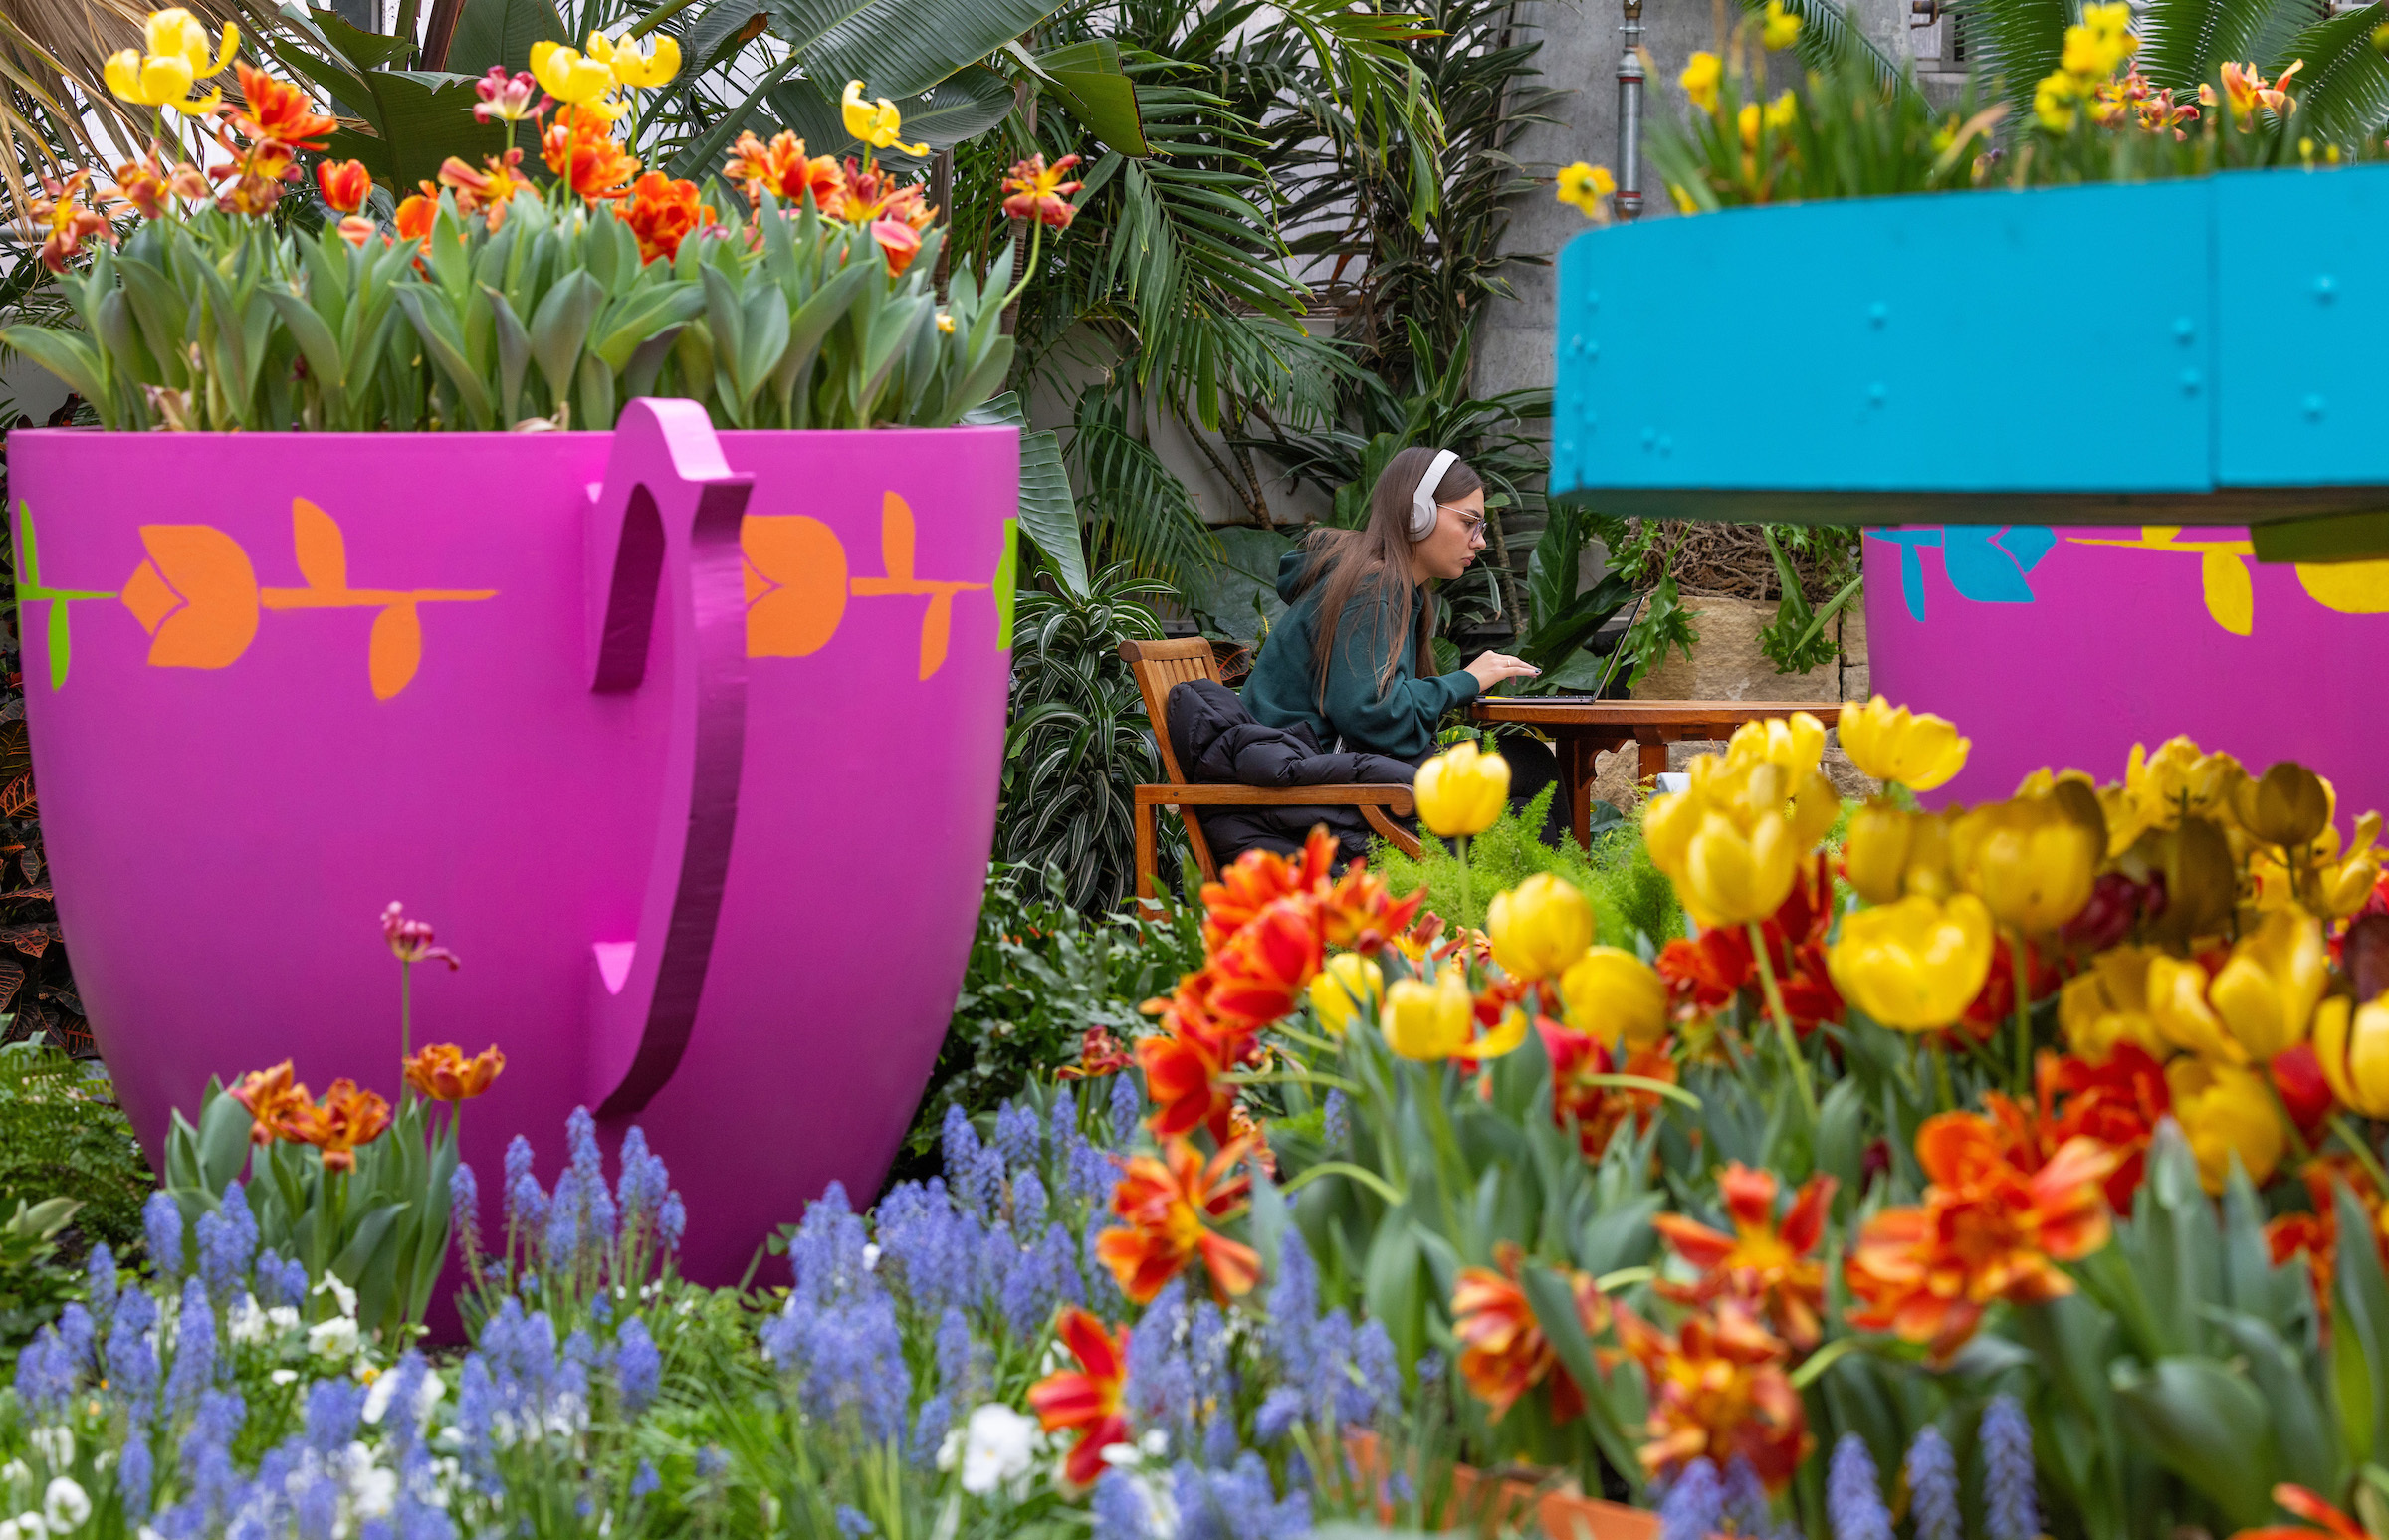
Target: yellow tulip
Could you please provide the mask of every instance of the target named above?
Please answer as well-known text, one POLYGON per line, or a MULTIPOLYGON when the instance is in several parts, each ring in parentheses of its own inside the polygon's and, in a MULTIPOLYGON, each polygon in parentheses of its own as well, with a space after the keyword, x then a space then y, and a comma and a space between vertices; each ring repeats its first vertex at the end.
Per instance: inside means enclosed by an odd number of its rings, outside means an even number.
POLYGON ((2289 761, 2271 766, 2261 777, 2237 780, 2231 798, 2233 815, 2244 830, 2264 844, 2291 848, 2309 844, 2331 821, 2334 800, 2326 782, 2308 769, 2289 761))
POLYGON ((1879 1023, 1910 1032, 1946 1027, 1958 1019, 1981 990, 1988 976, 1994 949, 1992 916, 1983 903, 1970 894, 1958 894, 1945 904, 1915 896, 1844 916, 1839 937, 1828 950, 1828 969, 1838 990, 1879 1023))
POLYGON ((866 102, 862 96, 863 82, 856 80, 846 83, 841 100, 844 126, 850 135, 875 149, 894 148, 907 155, 918 157, 928 154, 927 143, 908 145, 900 142, 901 112, 888 98, 877 99, 875 104, 866 102))
POLYGON ((2246 1049, 2230 1034, 2207 1000, 2208 974, 2199 964, 2159 954, 2149 959, 2145 992, 2150 1016, 2161 1036, 2176 1048, 2230 1064, 2247 1063, 2246 1049))
POLYGON ((1843 809, 1840 791, 1822 771, 1812 770, 1796 788, 1791 801, 1790 826, 1796 848, 1803 853, 1810 851, 1826 838, 1840 818, 1843 809))
POLYGON ((1892 802, 1876 797, 1852 812, 1844 849, 1845 875, 1852 888, 1869 904, 1887 904, 1902 897, 1911 831, 1910 814, 1892 802))
POLYGON ((1465 1056, 1482 1061, 1505 1056, 1523 1044, 1529 1026, 1528 1017, 1524 1011, 1514 1006, 1504 1012, 1499 1023, 1490 1031, 1467 1047, 1465 1056))
POLYGON ((1721 59, 1715 54, 1707 51, 1697 51, 1690 56, 1685 68, 1679 76, 1679 84, 1690 101, 1703 111, 1713 114, 1717 110, 1719 85, 1722 75, 1721 59))
POLYGON ((1902 878, 1903 891, 1908 895, 1944 899, 1958 890, 1952 871, 1950 832, 1952 822, 1965 813, 1964 807, 1951 807, 1938 814, 1921 813, 1910 816, 1905 869, 1902 878))
POLYGON ((1703 799, 1693 791, 1661 793, 1646 803, 1643 814, 1643 836, 1646 849, 1657 869, 1672 876, 1681 871, 1692 836, 1696 833, 1706 812, 1703 799))
POLYGON ((1496 895, 1488 906, 1487 921, 1494 959, 1513 980, 1535 981, 1555 976, 1584 953, 1592 943, 1594 924, 1591 908, 1578 890, 1555 875, 1540 873, 1528 877, 1515 888, 1496 895))
POLYGON ((2314 1011, 2329 984, 2329 958, 2318 921, 2293 911, 2279 911, 2269 916, 2255 933, 2243 939, 2208 988, 2208 999, 2230 1033, 2252 1060, 2262 1063, 2304 1040, 2314 1011))
POLYGON ((1396 1053, 1414 1060, 1433 1061, 1447 1058, 1467 1048, 1473 1016, 1473 1000, 1456 969, 1445 971, 1434 985, 1414 979, 1397 980, 1387 990, 1382 1022, 1387 1041, 1396 1053))
POLYGON ((196 82, 219 74, 233 62, 240 36, 237 26, 226 24, 219 49, 211 56, 206 30, 196 17, 181 7, 153 12, 144 22, 144 50, 125 49, 105 60, 103 74, 111 94, 126 102, 155 108, 164 107, 194 117, 213 111, 223 98, 218 89, 198 101, 186 100, 196 82))
POLYGON ((2285 1142, 2281 1117, 2263 1078, 2247 1068, 2187 1057, 2173 1060, 2165 1068, 2174 1114, 2196 1158, 2203 1187, 2211 1194, 2222 1193, 2235 1155, 2253 1185, 2263 1186, 2280 1161, 2285 1142))
POLYGON ((1686 849, 1683 872, 1676 879, 1677 893, 1688 911, 1705 926, 1728 926, 1755 922, 1772 916, 1790 894, 1802 853, 1783 814, 1776 812, 1763 813, 1745 830, 1721 812, 1708 811, 1686 849))
POLYGON ((1383 971, 1375 962, 1356 953, 1336 953, 1308 985, 1308 996, 1323 1027, 1331 1034, 1341 1036, 1364 1007, 1376 1009, 1383 1000, 1385 988, 1383 971))
POLYGON ((2120 947, 2094 957, 2087 970, 2062 987, 2058 1017, 2067 1043, 2074 1053, 2091 1063, 2103 1063, 2121 1042, 2133 1042, 2161 1060, 2175 1049, 2158 1028, 2149 1005, 2150 962, 2161 955, 2149 948, 2120 947))
POLYGON ((1622 1043, 1629 1051, 1652 1047, 1666 1034, 1668 997, 1666 983, 1634 954, 1614 947, 1594 946, 1563 973, 1559 986, 1569 1024, 1600 1039, 1616 1053, 1622 1043))
POLYGON ((543 89, 557 101, 582 107, 610 119, 618 117, 627 110, 627 105, 612 98, 618 84, 614 72, 604 62, 552 41, 543 40, 533 43, 529 58, 533 75, 543 89))
POLYGON ((2313 1045, 2326 1080, 2336 1100, 2366 1118, 2389 1118, 2389 991, 2370 1002, 2358 1005, 2344 995, 2325 999, 2316 1012, 2313 1029, 2313 1045))
POLYGON ((2140 805, 2141 815, 2151 827, 2168 827, 2187 814, 2229 817, 2236 785, 2246 778, 2246 771, 2232 756, 2222 753, 2206 754, 2187 737, 2177 737, 2162 744, 2153 756, 2136 743, 2127 761, 2125 787, 2140 805))
POLYGON ((1495 822, 1506 805, 1510 775, 1508 765, 1498 754, 1481 752, 1475 743, 1465 742, 1430 760, 1416 772, 1414 792, 1419 820, 1432 832, 1446 838, 1478 834, 1495 822))
POLYGON ((1912 714, 1906 707, 1892 708, 1883 696, 1876 695, 1863 707, 1844 710, 1838 728, 1842 748, 1860 771, 1882 782, 1897 782, 1916 792, 1938 788, 1964 769, 1971 742, 1958 736, 1954 724, 1936 715, 1912 714))
MULTIPOLYGON (((1960 886, 1981 897, 1999 923, 2033 934, 2051 933, 2074 917, 2088 899, 2105 844, 2103 825, 2094 831, 2066 805, 2065 785, 2049 795, 2020 797, 1978 807, 1957 820, 1951 830, 1953 863, 1960 886)), ((2077 783, 2072 786, 2094 819, 2097 815, 2095 799, 2077 783)))
POLYGON ((2255 907, 2265 913, 2296 908, 2325 920, 2350 919, 2366 905, 2381 877, 2383 853, 2375 846, 2383 823, 2378 812, 2367 812, 2356 823, 2354 845, 2343 853, 2337 827, 2326 822, 2312 840, 2287 849, 2287 866, 2277 851, 2260 847, 2249 852, 2248 872, 2255 885, 2255 907))
POLYGON ((1750 763, 1771 763, 1782 767, 1796 782, 1820 768, 1827 732, 1820 720, 1807 712, 1794 712, 1790 717, 1753 720, 1740 726, 1729 740, 1724 762, 1730 767, 1750 763))
POLYGON ((667 84, 678 74, 682 61, 680 46, 671 35, 659 33, 652 37, 644 49, 636 39, 611 40, 601 33, 592 32, 587 39, 587 57, 605 65, 621 86, 639 89, 653 89, 667 84))

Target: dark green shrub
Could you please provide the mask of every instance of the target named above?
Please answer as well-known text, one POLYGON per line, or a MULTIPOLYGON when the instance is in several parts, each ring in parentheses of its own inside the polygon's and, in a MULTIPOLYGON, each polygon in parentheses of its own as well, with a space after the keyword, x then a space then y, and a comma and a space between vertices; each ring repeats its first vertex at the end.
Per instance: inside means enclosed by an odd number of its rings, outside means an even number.
POLYGON ((105 1241, 121 1254, 141 1235, 140 1207, 154 1183, 150 1169, 107 1080, 57 1049, 36 1041, 0 1046, 0 1222, 21 1203, 36 1205, 59 1196, 81 1203, 73 1226, 87 1244, 69 1247, 78 1254, 95 1241, 105 1241))
MULTIPOLYGON (((1487 900, 1537 872, 1552 872, 1580 888, 1594 908, 1601 943, 1633 948, 1637 934, 1647 937, 1654 948, 1684 933, 1684 918, 1667 878, 1651 863, 1642 840, 1638 818, 1620 819, 1594 828, 1590 853, 1567 840, 1556 850, 1537 839, 1554 788, 1546 788, 1524 810, 1510 810, 1469 844, 1471 924, 1482 926, 1487 900)), ((1422 858, 1415 861, 1381 843, 1373 848, 1372 867, 1383 871, 1397 893, 1408 893, 1423 882, 1429 890, 1425 908, 1453 924, 1460 923, 1460 863, 1447 846, 1428 837, 1422 858)), ((1609 804, 1595 802, 1594 813, 1599 816, 1609 804)))

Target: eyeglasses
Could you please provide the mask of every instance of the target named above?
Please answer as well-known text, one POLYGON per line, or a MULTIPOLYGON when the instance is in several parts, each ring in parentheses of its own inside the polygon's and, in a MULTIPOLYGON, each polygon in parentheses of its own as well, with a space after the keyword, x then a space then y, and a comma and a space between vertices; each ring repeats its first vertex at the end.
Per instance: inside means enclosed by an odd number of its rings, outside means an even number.
POLYGON ((1454 512, 1459 518, 1471 545, 1485 544, 1485 533, 1486 521, 1484 516, 1470 513, 1456 505, 1441 504, 1437 508, 1454 512))

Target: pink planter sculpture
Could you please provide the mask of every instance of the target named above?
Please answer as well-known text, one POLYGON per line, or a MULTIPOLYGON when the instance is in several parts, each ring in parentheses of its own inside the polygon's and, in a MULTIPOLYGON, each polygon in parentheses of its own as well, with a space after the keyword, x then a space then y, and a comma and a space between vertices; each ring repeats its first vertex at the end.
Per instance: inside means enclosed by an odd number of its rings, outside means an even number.
POLYGON ((562 1163, 562 1119, 585 1102, 611 1140, 638 1121, 688 1198, 687 1272, 713 1283, 735 1279, 761 1239, 834 1178, 867 1196, 890 1163, 936 1056, 967 960, 989 848, 1004 726, 1018 441, 1011 428, 716 434, 690 402, 634 401, 612 434, 11 434, 31 737, 61 914, 96 1037, 153 1157, 173 1106, 193 1107, 204 1082, 290 1057, 317 1088, 344 1073, 395 1098, 400 1080, 395 969, 374 920, 392 898, 433 923, 464 969, 417 971, 413 1043, 501 1044, 509 1070, 462 1120, 492 1224, 504 1143, 529 1133, 549 1177, 562 1163))

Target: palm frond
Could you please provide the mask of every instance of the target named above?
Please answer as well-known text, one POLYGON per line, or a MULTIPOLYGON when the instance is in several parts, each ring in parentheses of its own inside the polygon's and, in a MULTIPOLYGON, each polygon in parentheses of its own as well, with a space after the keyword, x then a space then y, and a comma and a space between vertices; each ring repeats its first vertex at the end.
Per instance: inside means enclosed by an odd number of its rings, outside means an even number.
POLYGON ((2372 40, 2384 21, 2384 7, 2377 3, 2309 25, 2296 33, 2270 63, 2275 75, 2298 58, 2306 63, 2299 79, 2297 123, 2300 129, 2325 139, 2352 139, 2376 133, 2389 113, 2389 61, 2372 40))
POLYGON ((1141 574, 1173 580, 1215 559, 1216 545, 1192 497, 1146 441, 1132 406, 1133 390, 1122 385, 1089 388, 1080 395, 1064 453, 1078 473, 1080 513, 1088 521, 1090 550, 1097 559, 1127 563, 1141 574))
POLYGON ((2056 69, 2063 54, 2064 29, 2076 19, 2072 0, 1957 0, 1950 10, 1961 19, 1978 78, 1997 80, 1999 94, 2020 112, 2029 108, 2037 84, 2056 69))
MULTIPOLYGON (((1914 93, 1916 89, 1912 76, 1858 27, 1852 24, 1836 0, 1783 0, 1784 10, 1799 17, 1803 23, 1793 48, 1799 60, 1812 71, 1828 71, 1851 58, 1866 60, 1880 87, 1914 93)), ((1744 11, 1750 14, 1763 14, 1767 0, 1739 0, 1744 11)))
POLYGON ((2137 27, 2142 43, 2135 57, 2136 66, 2154 85, 2190 92, 2213 76, 2222 62, 2257 57, 2251 46, 2269 19, 2292 9, 2274 0, 2151 0, 2137 27))

